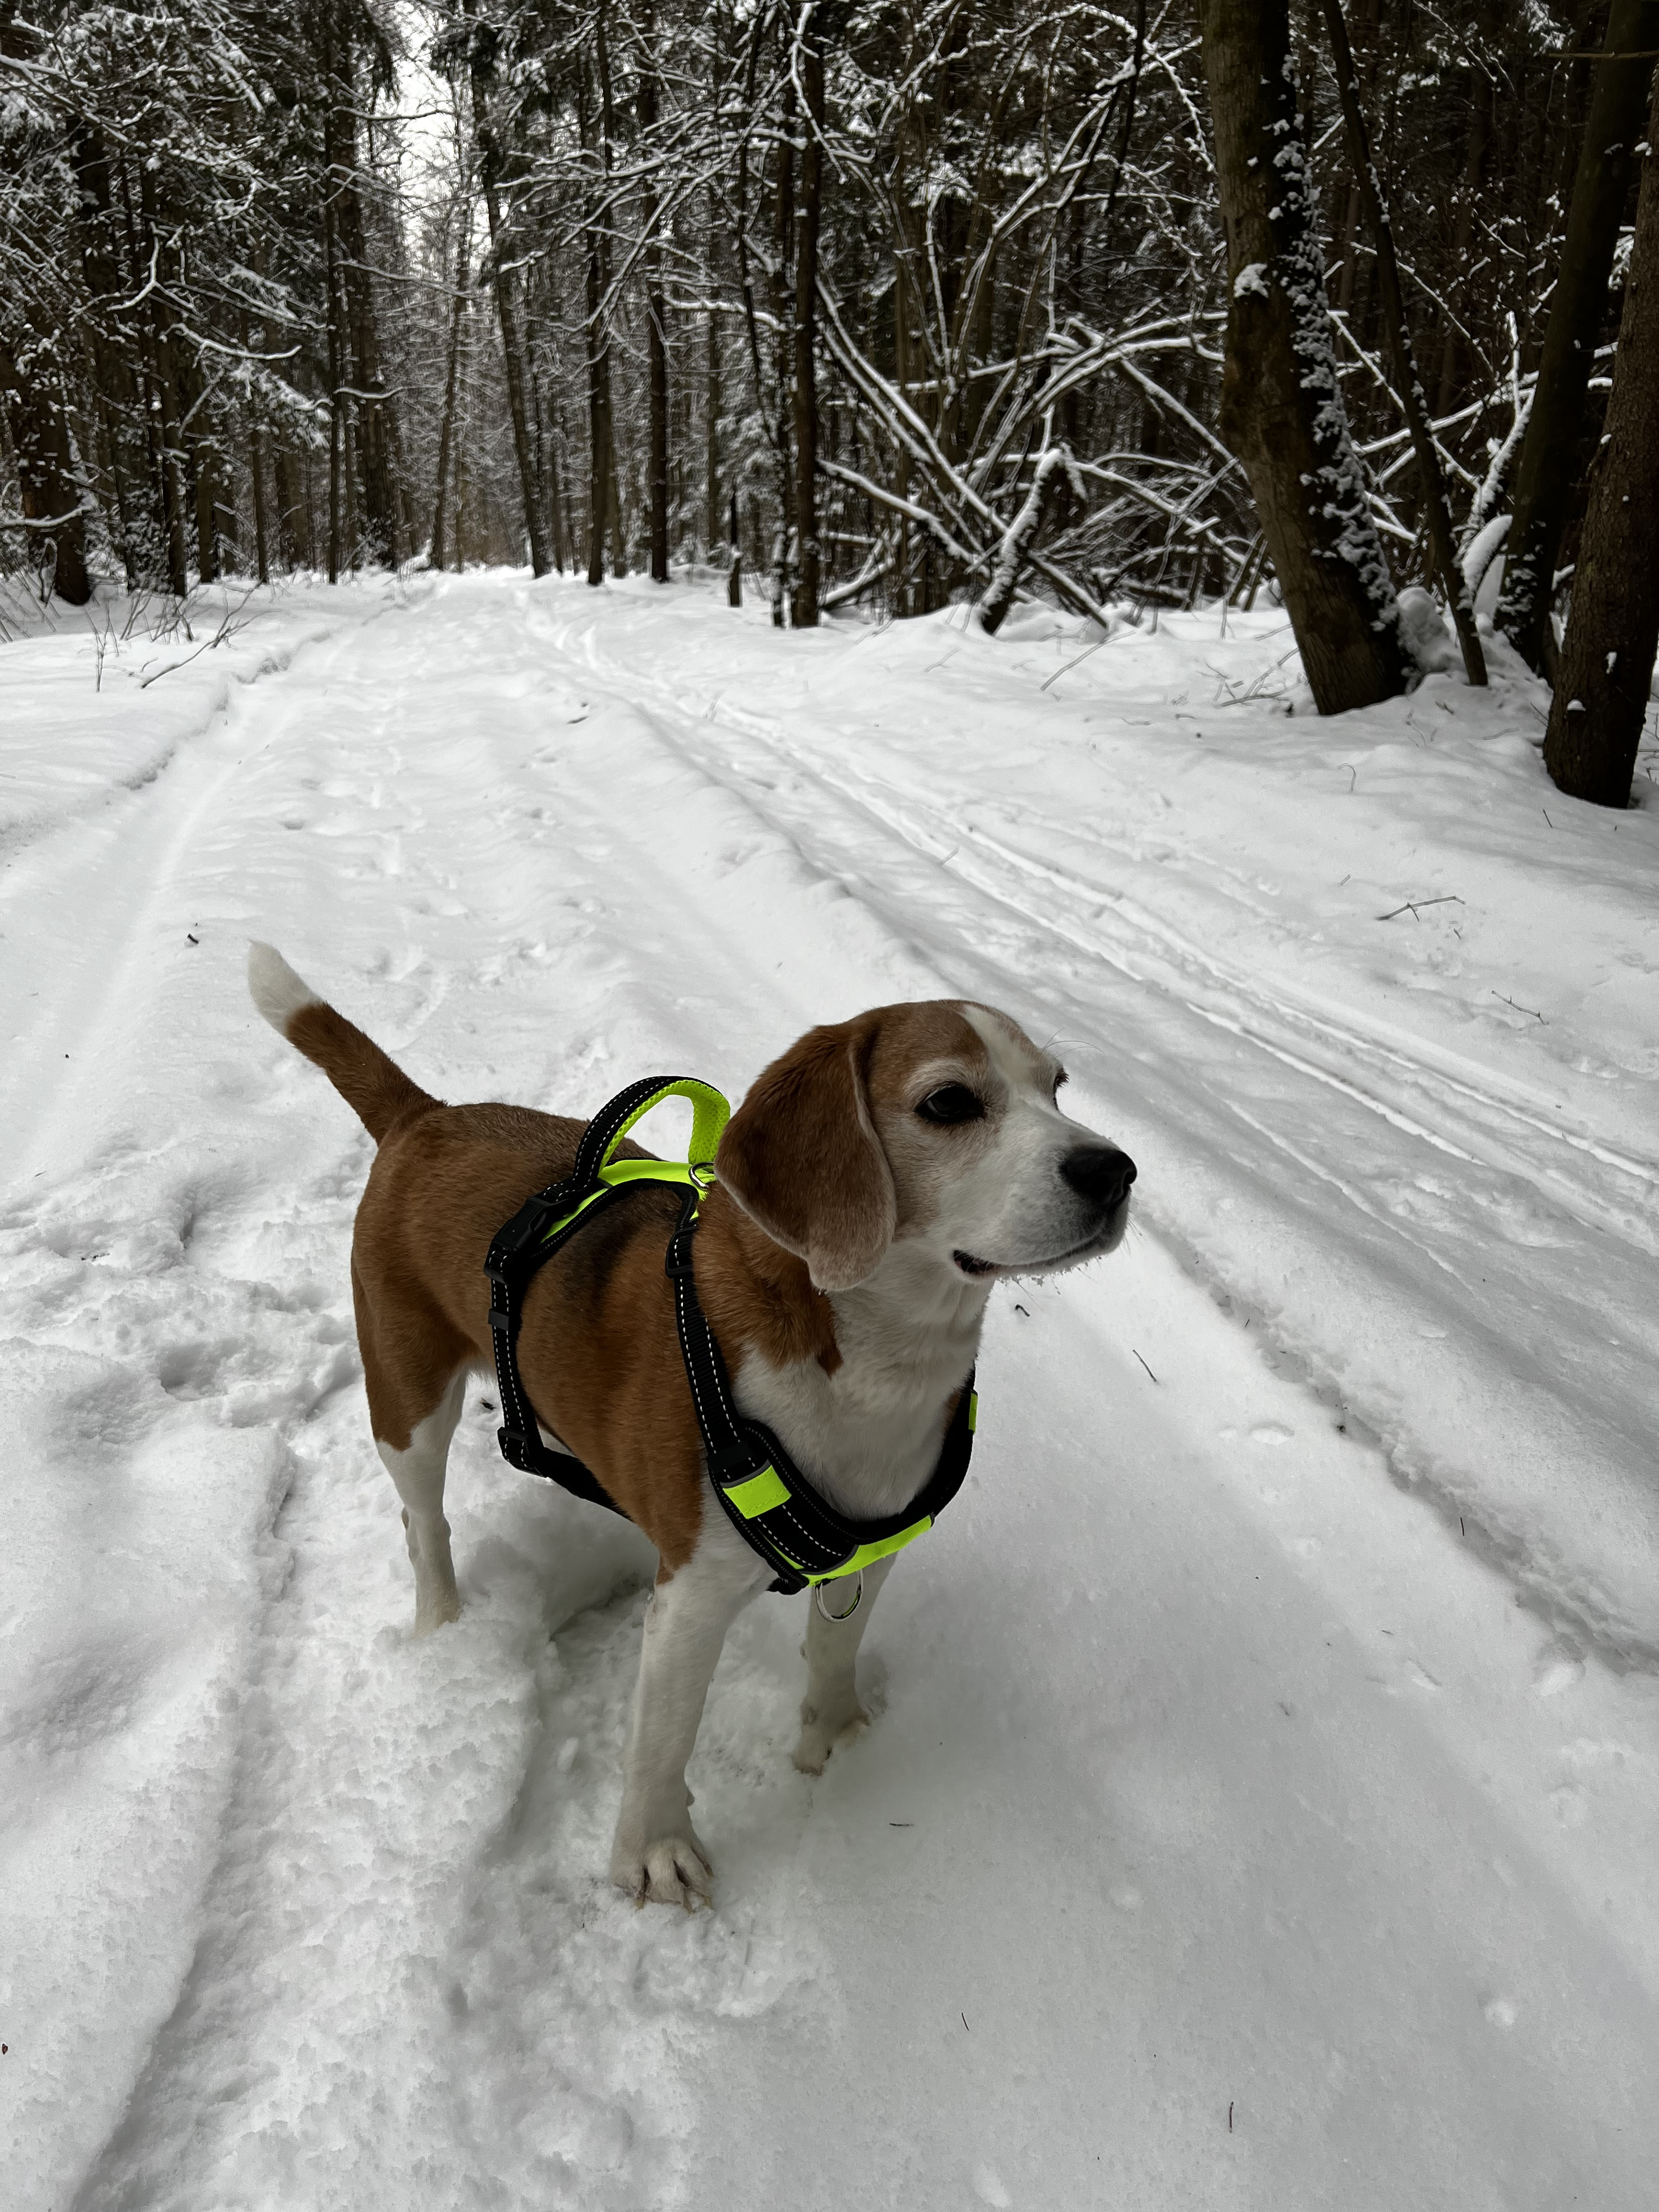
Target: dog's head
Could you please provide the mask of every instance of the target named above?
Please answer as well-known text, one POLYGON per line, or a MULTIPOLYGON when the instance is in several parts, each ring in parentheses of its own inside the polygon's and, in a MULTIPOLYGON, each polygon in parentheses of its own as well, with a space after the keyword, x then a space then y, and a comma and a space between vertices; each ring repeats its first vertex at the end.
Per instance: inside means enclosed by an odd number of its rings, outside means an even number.
POLYGON ((1066 1072, 1005 1015, 969 1002, 936 1001, 891 1006, 811 1031, 761 1074, 727 1127, 717 1158, 719 1180, 742 1210, 779 1244, 805 1260, 819 1290, 845 1291, 869 1279, 894 1245, 902 1243, 963 1279, 1054 1271, 1114 1250, 1124 1235, 1135 1167, 1125 1153, 1064 1115, 1056 1101, 1066 1072))

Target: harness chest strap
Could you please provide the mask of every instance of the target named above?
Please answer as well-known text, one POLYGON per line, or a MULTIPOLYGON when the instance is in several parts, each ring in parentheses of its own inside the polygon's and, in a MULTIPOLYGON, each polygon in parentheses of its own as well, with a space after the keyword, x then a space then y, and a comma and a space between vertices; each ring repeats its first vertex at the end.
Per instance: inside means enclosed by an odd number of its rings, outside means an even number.
POLYGON ((958 1395, 938 1462, 922 1491, 899 1515, 859 1522, 842 1515, 808 1482, 769 1428, 737 1413, 725 1364, 696 1294, 692 1250, 701 1200, 714 1177, 714 1157, 730 1109, 722 1095, 695 1079, 650 1078, 638 1082, 611 1100, 585 1131, 570 1176, 528 1200, 492 1242, 484 1272, 493 1285, 490 1319, 503 1420, 497 1439, 503 1455, 514 1467, 554 1480, 574 1494, 620 1512, 599 1480, 578 1459, 544 1445, 519 1372, 516 1347, 525 1294, 534 1274, 594 1215, 641 1181, 675 1183, 686 1192, 680 1222, 668 1246, 665 1268, 674 1287, 677 1329, 710 1476, 728 1519, 774 1571, 773 1589, 789 1592, 854 1572, 903 1547, 927 1528, 962 1486, 971 1454, 977 1407, 971 1371, 958 1395), (673 1096, 691 1100, 695 1121, 687 1162, 617 1159, 614 1155, 632 1127, 657 1103, 673 1096))

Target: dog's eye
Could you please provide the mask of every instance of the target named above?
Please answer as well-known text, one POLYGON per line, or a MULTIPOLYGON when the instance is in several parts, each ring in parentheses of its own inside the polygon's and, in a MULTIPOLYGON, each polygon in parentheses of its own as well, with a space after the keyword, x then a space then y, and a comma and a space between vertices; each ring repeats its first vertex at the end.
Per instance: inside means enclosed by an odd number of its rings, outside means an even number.
POLYGON ((1057 1103, 1060 1090, 1070 1080, 1067 1072, 1062 1068, 1055 1075, 1053 1089, 1053 1097, 1057 1103))
POLYGON ((952 1084, 942 1087, 922 1100, 915 1110, 924 1120, 944 1125, 960 1124, 983 1117, 985 1110, 981 1100, 964 1085, 952 1084))

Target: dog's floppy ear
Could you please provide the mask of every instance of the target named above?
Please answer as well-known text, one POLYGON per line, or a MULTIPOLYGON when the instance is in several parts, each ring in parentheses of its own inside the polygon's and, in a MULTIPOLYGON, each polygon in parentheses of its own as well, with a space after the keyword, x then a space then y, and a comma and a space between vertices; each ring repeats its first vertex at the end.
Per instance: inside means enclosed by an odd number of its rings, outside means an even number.
POLYGON ((849 1289, 872 1274, 890 1243, 896 1224, 896 1201, 890 1172, 871 1117, 866 1074, 878 1026, 873 1017, 814 1029, 762 1073, 725 1131, 717 1158, 718 1179, 739 1206, 770 1238, 806 1261, 813 1284, 824 1291, 849 1289))

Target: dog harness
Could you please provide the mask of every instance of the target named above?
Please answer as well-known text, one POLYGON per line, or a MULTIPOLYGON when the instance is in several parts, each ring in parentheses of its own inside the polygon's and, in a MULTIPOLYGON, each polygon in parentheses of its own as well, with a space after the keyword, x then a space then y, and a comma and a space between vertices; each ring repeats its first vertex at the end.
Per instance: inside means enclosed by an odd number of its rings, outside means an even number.
POLYGON ((971 1370, 959 1394, 936 1466, 924 1487, 902 1512, 882 1519, 856 1522, 841 1513, 812 1486, 769 1428, 736 1412, 722 1356, 701 1307, 695 1282, 694 1241, 702 1200, 715 1179, 714 1156, 731 1109, 720 1092, 694 1078, 642 1078, 614 1097, 586 1127, 570 1176, 531 1197, 494 1237, 483 1270, 491 1285, 490 1323, 502 1415, 497 1443, 514 1468, 551 1480, 578 1497, 622 1513, 597 1477, 573 1455, 544 1446, 520 1374, 516 1347, 526 1294, 532 1279, 586 1223, 642 1182, 677 1185, 685 1191, 679 1223, 667 1246, 665 1271, 673 1285, 678 1338, 711 1481, 732 1524, 773 1571, 772 1589, 789 1593, 853 1573, 902 1548, 927 1530, 962 1486, 971 1454, 977 1407, 971 1370), (670 1097, 685 1097, 693 1106, 693 1129, 685 1162, 615 1157, 631 1128, 652 1109, 670 1097))

